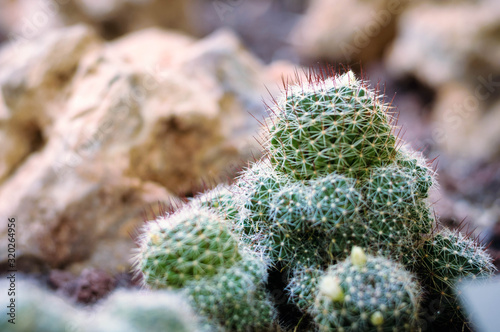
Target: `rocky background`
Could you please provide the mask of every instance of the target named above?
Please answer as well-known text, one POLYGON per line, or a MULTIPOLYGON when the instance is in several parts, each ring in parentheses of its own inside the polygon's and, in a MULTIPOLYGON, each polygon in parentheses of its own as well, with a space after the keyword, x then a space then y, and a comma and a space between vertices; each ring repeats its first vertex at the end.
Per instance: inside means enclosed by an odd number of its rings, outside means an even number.
MULTIPOLYGON (((44 280, 54 288, 80 302, 93 303, 117 287, 135 284, 129 272, 135 234, 143 221, 218 182, 229 181, 246 162, 259 156, 258 134, 260 118, 265 116, 264 102, 278 92, 283 77, 292 77, 299 68, 326 63, 352 68, 375 84, 380 84, 398 111, 403 138, 425 153, 438 170, 440 190, 434 194, 435 208, 442 222, 452 227, 461 227, 487 244, 500 267, 500 61, 500 2, 493 0, 434 1, 390 0, 170 0, 4 0, 0 2, 0 213, 0 247, 6 248, 7 217, 17 218, 18 269, 44 280)), ((6 270, 6 257, 0 257, 1 270, 6 270)))

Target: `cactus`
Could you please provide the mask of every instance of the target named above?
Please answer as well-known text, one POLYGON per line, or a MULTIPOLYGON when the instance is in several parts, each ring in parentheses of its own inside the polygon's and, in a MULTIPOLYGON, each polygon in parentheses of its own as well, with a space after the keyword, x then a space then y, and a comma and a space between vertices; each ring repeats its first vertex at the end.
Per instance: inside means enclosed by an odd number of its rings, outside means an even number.
POLYGON ((323 270, 315 268, 296 268, 286 288, 290 296, 291 301, 299 307, 303 311, 308 311, 313 304, 318 291, 319 280, 324 274, 323 270))
POLYGON ((335 78, 315 81, 299 86, 293 86, 287 90, 283 99, 279 101, 272 111, 275 116, 270 127, 269 154, 272 162, 277 171, 291 175, 298 179, 309 179, 335 172, 359 177, 370 168, 394 158, 396 141, 388 112, 389 106, 383 103, 380 96, 367 88, 363 82, 356 80, 352 71, 335 78))
POLYGON ((420 287, 411 273, 406 271, 401 265, 382 257, 367 256, 359 247, 354 247, 351 256, 346 260, 331 267, 327 271, 320 279, 314 306, 309 310, 321 331, 344 330, 342 331, 397 330, 409 331, 415 326, 419 307, 420 287))
POLYGON ((181 288, 188 280, 199 280, 205 276, 215 275, 218 269, 232 266, 237 261, 241 258, 238 248, 238 242, 218 214, 206 208, 194 206, 190 209, 184 209, 169 216, 147 224, 143 233, 139 250, 135 258, 136 269, 143 273, 144 283, 155 288, 181 288))
POLYGON ((235 188, 227 185, 219 185, 211 190, 195 198, 195 199, 190 203, 194 205, 198 204, 204 207, 210 208, 218 213, 223 220, 237 220, 239 213, 235 200, 235 188))
POLYGON ((272 326, 275 314, 273 306, 264 287, 267 277, 267 263, 257 256, 247 253, 242 260, 230 268, 211 278, 204 278, 197 282, 188 282, 187 289, 190 299, 201 315, 229 330, 235 331, 264 330, 272 326))
POLYGON ((439 319, 444 320, 462 319, 461 307, 459 302, 455 293, 455 284, 465 278, 470 278, 489 277, 496 271, 491 258, 484 250, 482 246, 459 232, 455 232, 447 229, 443 229, 426 240, 418 251, 419 259, 418 269, 422 274, 422 279, 429 292, 428 298, 433 299, 439 299, 441 309, 439 319))
POLYGON ((181 289, 187 293, 191 302, 200 315, 209 319, 211 325, 241 331, 245 330, 248 326, 263 327, 272 325, 274 311, 265 289, 268 263, 258 256, 258 254, 238 246, 238 240, 229 228, 229 226, 216 211, 216 207, 211 203, 212 208, 204 206, 206 201, 201 199, 186 205, 178 212, 146 225, 139 251, 136 257, 136 266, 143 274, 145 284, 153 288, 181 289), (262 320, 254 321, 255 315, 260 315, 262 320))
MULTIPOLYGON (((311 75, 308 82, 286 87, 283 97, 277 100, 271 110, 263 156, 241 173, 234 184, 221 186, 192 200, 179 211, 147 224, 136 259, 135 269, 143 275, 145 284, 152 288, 176 288, 187 293, 195 310, 217 328, 241 331, 247 329, 258 330, 270 327, 277 316, 265 288, 269 271, 282 276, 279 287, 289 295, 290 305, 302 310, 303 317, 312 317, 321 330, 348 330, 367 331, 410 330, 415 327, 423 289, 412 273, 419 272, 419 279, 429 293, 439 294, 450 306, 450 311, 456 312, 456 304, 452 291, 455 277, 487 274, 492 271, 491 261, 482 248, 459 236, 440 236, 431 234, 437 223, 428 200, 429 191, 437 186, 434 172, 421 154, 407 147, 396 137, 390 107, 378 92, 369 88, 351 72, 331 78, 325 78, 323 73, 311 75), (440 246, 467 253, 473 262, 463 263, 460 257, 443 255, 440 246), (447 267, 461 261, 456 270, 447 267), (474 255, 467 250, 474 247, 474 255)), ((282 304, 274 303, 279 311, 282 304)))
POLYGON ((260 233, 260 229, 270 222, 268 219, 271 207, 271 200, 287 182, 286 176, 279 176, 273 170, 268 162, 263 160, 255 163, 242 174, 236 183, 237 191, 239 194, 242 207, 245 209, 239 221, 240 229, 245 238, 251 242, 256 235, 260 233))

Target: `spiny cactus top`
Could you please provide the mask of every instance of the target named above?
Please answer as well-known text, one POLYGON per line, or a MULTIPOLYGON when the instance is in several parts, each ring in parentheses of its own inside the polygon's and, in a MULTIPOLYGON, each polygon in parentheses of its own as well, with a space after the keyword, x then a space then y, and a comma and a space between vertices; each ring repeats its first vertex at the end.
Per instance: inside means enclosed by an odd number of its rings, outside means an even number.
POLYGON ((334 172, 356 176, 360 176, 366 173, 370 167, 376 166, 395 158, 396 139, 388 112, 389 106, 383 102, 382 96, 367 88, 363 82, 356 79, 351 71, 341 76, 311 82, 287 88, 284 95, 272 110, 273 116, 269 125, 269 154, 274 167, 279 171, 291 175, 298 179, 308 179, 334 172))

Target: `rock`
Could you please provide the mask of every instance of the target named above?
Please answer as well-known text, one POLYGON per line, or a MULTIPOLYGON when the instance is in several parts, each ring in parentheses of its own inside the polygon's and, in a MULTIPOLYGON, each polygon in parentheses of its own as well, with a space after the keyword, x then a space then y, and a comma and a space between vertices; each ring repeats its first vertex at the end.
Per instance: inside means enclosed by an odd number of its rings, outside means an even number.
POLYGON ((116 0, 109 1, 89 0, 72 0, 60 5, 60 11, 62 20, 67 24, 74 24, 77 22, 83 22, 92 26, 103 36, 107 39, 115 38, 130 32, 154 26, 159 26, 183 31, 193 33, 195 32, 195 22, 192 16, 195 6, 195 1, 191 0, 170 0, 167 5, 164 1, 158 0, 139 1, 129 0, 124 1, 116 0))
POLYGON ((321 59, 340 62, 345 64, 354 63, 358 61, 367 62, 380 58, 385 47, 395 35, 395 28, 398 17, 406 6, 407 0, 378 0, 374 1, 352 0, 331 1, 325 0, 313 0, 303 18, 297 25, 290 35, 291 42, 295 45, 298 52, 309 59, 321 59))
POLYGON ((465 1, 457 3, 435 3, 425 2, 416 4, 403 13, 398 25, 398 35, 388 52, 385 61, 389 72, 394 76, 413 75, 423 82, 436 88, 447 82, 456 81, 469 81, 480 75, 496 74, 500 73, 500 65, 498 61, 500 54, 500 40, 497 35, 500 28, 500 3, 496 1, 465 1))
POLYGON ((100 35, 107 39, 112 39, 134 31, 155 26, 159 26, 194 33, 198 30, 196 20, 192 15, 199 12, 195 0, 172 0, 167 3, 160 0, 151 0, 143 1, 127 0, 123 1, 119 0, 102 1, 92 0, 64 0, 42 1, 21 0, 17 1, 0 1, 0 35, 4 35, 10 39, 19 39, 32 40, 58 28, 83 23, 93 27, 100 35))
POLYGON ((22 39, 26 41, 35 39, 56 28, 60 28, 63 24, 59 13, 59 9, 62 3, 69 1, 67 0, 41 1, 21 0, 15 1, 0 1, 0 35, 4 35, 6 39, 10 41, 22 39))
POLYGON ((115 288, 116 282, 114 278, 104 271, 95 269, 86 269, 77 277, 66 271, 56 270, 51 271, 49 278, 49 284, 56 289, 60 293, 76 302, 84 304, 93 304, 107 295, 115 288))
MULTIPOLYGON (((204 185, 214 183, 232 176, 248 159, 259 156, 258 145, 252 137, 260 124, 248 112, 259 118, 265 113, 261 96, 267 96, 266 85, 272 90, 276 88, 272 73, 249 53, 232 32, 221 30, 199 41, 181 34, 154 29, 137 32, 110 43, 101 42, 88 28, 82 26, 56 32, 45 37, 51 43, 28 43, 17 58, 5 57, 6 48, 1 54, 0 87, 4 102, 0 103, 1 135, 8 138, 7 144, 0 147, 0 156, 11 156, 16 150, 15 160, 3 166, 4 182, 0 184, 0 215, 16 218, 18 225, 16 236, 17 255, 41 261, 53 268, 67 269, 77 274, 89 267, 102 269, 112 274, 129 269, 134 244, 132 236, 143 221, 143 212, 151 207, 156 215, 161 212, 157 202, 168 205, 178 202, 175 196, 194 193, 204 185), (41 46, 44 56, 36 57, 29 52, 41 46)), ((7 231, 5 223, 0 226, 0 246, 6 246, 7 231)))
POLYGON ((31 43, 20 41, 10 44, 0 54, 0 110, 0 137, 5 144, 0 151, 0 182, 16 168, 28 154, 37 150, 43 145, 57 117, 61 116, 66 96, 66 91, 82 55, 99 45, 99 39, 92 30, 85 26, 77 26, 46 35, 31 43))
POLYGON ((500 155, 500 133, 497 128, 500 121, 500 101, 489 96, 493 96, 479 79, 474 88, 469 84, 450 83, 445 85, 438 90, 436 103, 433 108, 433 120, 432 139, 439 147, 441 151, 456 162, 464 162, 468 164, 491 161, 500 155))

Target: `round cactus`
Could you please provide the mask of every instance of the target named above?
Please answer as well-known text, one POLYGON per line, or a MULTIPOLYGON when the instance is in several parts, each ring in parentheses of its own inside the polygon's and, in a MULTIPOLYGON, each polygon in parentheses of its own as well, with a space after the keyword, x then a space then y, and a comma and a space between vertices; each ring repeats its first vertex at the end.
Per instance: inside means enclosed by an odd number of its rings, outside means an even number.
POLYGON ((263 330, 272 326, 275 314, 273 305, 265 289, 265 283, 267 279, 267 264, 262 258, 246 253, 242 260, 227 270, 221 271, 219 275, 188 283, 187 288, 190 300, 201 315, 229 330, 239 331, 258 330, 263 330))
POLYGON ((265 224, 269 224, 269 217, 271 206, 271 200, 281 189, 288 182, 286 176, 280 176, 273 170, 268 162, 262 160, 255 163, 243 173, 235 184, 241 203, 244 208, 244 212, 239 221, 239 225, 243 235, 251 238, 257 234, 260 234, 262 228, 265 224))
POLYGON ((222 184, 209 191, 202 194, 191 201, 191 204, 200 204, 201 206, 210 208, 217 212, 221 217, 222 219, 227 220, 233 221, 238 219, 239 211, 236 202, 236 188, 225 184, 222 184))
POLYGON ((428 197, 429 190, 436 185, 436 174, 434 170, 428 166, 429 164, 421 153, 413 150, 407 146, 402 146, 398 151, 396 155, 395 162, 397 165, 407 170, 408 174, 409 174, 416 179, 416 190, 422 199, 428 197))
POLYGON ((333 173, 307 182, 308 188, 306 195, 305 200, 309 209, 307 218, 310 223, 310 227, 330 235, 334 233, 345 224, 360 222, 363 203, 363 199, 359 192, 355 188, 355 180, 333 173))
POLYGON ((418 315, 420 288, 415 278, 400 265, 385 258, 367 255, 358 247, 354 247, 350 257, 346 260, 329 268, 320 280, 316 298, 311 312, 320 330, 325 331, 341 330, 346 331, 366 331, 379 330, 383 331, 402 330, 410 330, 414 327, 418 315))
POLYGON ((293 273, 293 275, 289 282, 286 289, 290 295, 290 300, 295 304, 303 311, 307 311, 313 306, 318 289, 319 279, 324 275, 324 271, 316 268, 297 268, 293 273))
POLYGON ((276 116, 272 120, 269 135, 269 153, 271 160, 277 171, 294 176, 298 179, 308 179, 334 172, 359 176, 375 165, 379 165, 395 157, 396 137, 392 134, 393 128, 387 112, 389 107, 382 102, 380 96, 374 91, 369 90, 363 82, 356 80, 352 71, 339 77, 311 83, 307 85, 289 87, 285 92, 285 96, 271 112, 276 116))
POLYGON ((455 293, 455 284, 465 278, 474 278, 491 276, 496 270, 492 263, 492 259, 486 252, 482 246, 478 244, 472 239, 466 237, 460 233, 451 231, 447 229, 443 229, 425 241, 418 251, 419 258, 419 263, 418 268, 421 272, 424 283, 430 293, 428 297, 431 299, 439 299, 441 309, 439 318, 442 320, 450 320, 454 318, 462 319, 462 314, 460 304, 455 293))
POLYGON ((153 288, 180 288, 189 280, 198 280, 205 276, 216 275, 218 268, 229 267, 241 258, 238 248, 238 242, 218 214, 205 208, 188 206, 187 208, 168 216, 146 224, 139 250, 135 258, 135 269, 143 274, 145 284, 153 288))

